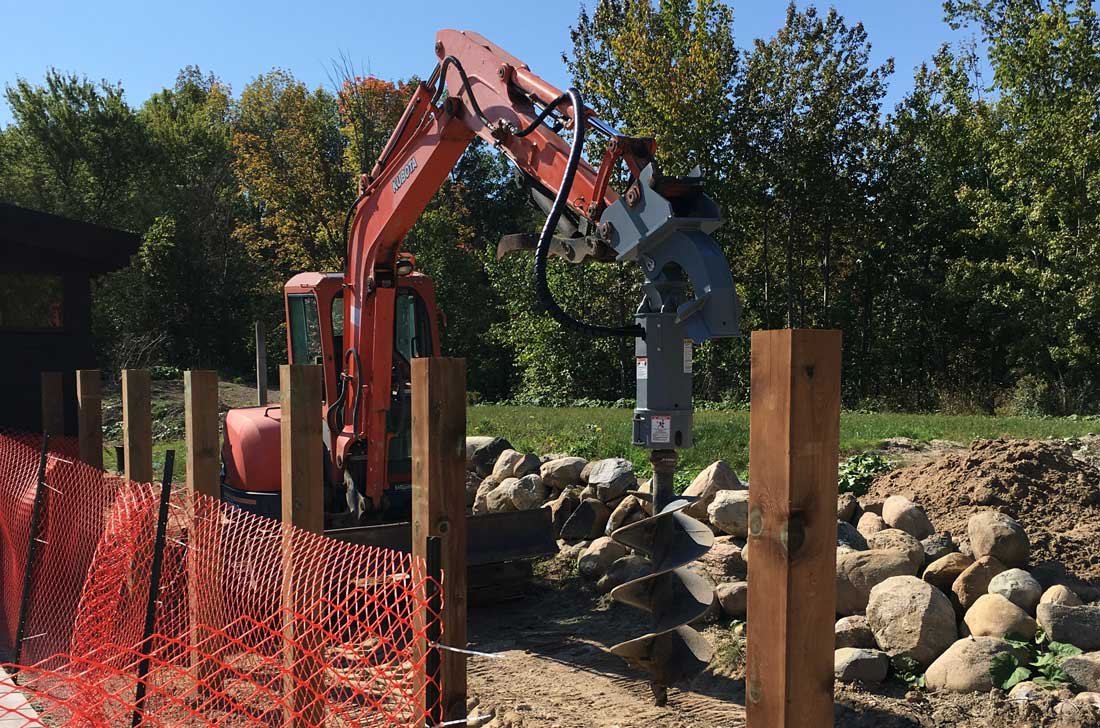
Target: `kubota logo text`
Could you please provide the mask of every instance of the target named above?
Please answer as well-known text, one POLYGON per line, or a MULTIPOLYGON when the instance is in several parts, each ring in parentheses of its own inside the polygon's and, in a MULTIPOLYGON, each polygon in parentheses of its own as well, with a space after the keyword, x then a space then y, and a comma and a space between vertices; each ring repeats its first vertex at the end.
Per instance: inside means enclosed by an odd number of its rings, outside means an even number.
POLYGON ((412 157, 408 162, 397 174, 392 183, 392 188, 395 193, 405 183, 417 166, 416 159, 412 157))

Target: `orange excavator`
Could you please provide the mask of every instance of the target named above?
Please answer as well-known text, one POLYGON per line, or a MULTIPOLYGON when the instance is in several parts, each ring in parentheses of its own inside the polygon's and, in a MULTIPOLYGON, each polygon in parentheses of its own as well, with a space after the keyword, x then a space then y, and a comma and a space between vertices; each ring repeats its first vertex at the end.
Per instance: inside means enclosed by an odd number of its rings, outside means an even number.
MULTIPOLYGON (((324 372, 324 425, 326 529, 346 529, 393 522, 408 513, 411 469, 410 425, 410 359, 440 354, 439 318, 431 279, 417 271, 415 258, 401 250, 404 238, 475 137, 483 139, 508 157, 548 217, 540 233, 511 235, 502 240, 498 254, 524 250, 535 252, 535 295, 549 315, 579 334, 634 337, 638 354, 638 407, 634 416, 634 442, 664 452, 691 445, 691 344, 737 333, 738 305, 727 263, 710 234, 720 223, 717 207, 703 192, 700 176, 668 177, 656 171, 654 139, 625 136, 597 118, 573 88, 564 93, 531 72, 523 62, 474 32, 443 30, 436 35, 436 69, 415 91, 371 172, 361 177, 358 196, 349 212, 346 263, 343 273, 301 273, 284 286, 289 362, 322 365, 324 372), (573 263, 634 261, 644 273, 643 297, 634 325, 612 328, 577 321, 556 303, 546 283, 546 265, 551 254, 573 263), (603 155, 597 169, 581 156, 587 132, 603 136, 603 155), (623 164, 630 180, 622 195, 609 185, 623 164)), ((279 515, 279 407, 231 409, 225 421, 223 498, 248 510, 279 515)), ((472 517, 469 535, 473 565, 551 553, 555 548, 545 508, 532 511, 472 517)), ((400 546, 401 533, 383 530, 357 540, 385 546, 400 546)))

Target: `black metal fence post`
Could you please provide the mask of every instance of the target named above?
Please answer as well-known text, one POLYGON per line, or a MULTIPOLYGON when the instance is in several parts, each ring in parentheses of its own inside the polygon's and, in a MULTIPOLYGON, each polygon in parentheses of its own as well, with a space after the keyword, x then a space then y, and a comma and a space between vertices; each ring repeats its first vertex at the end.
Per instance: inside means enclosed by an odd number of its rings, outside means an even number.
POLYGON ((46 432, 43 436, 34 498, 29 529, 27 558, 24 569, 22 589, 14 648, 13 664, 20 665, 27 621, 29 615, 33 585, 37 547, 40 541, 38 534, 43 502, 45 498, 45 473, 50 435, 46 432))
POLYGON ((150 665, 150 656, 152 649, 152 638, 155 625, 157 600, 159 600, 159 592, 165 544, 174 462, 174 450, 168 450, 165 454, 164 474, 162 480, 157 526, 151 571, 145 622, 140 650, 142 657, 138 669, 134 711, 132 715, 132 726, 138 726, 142 723, 147 687, 147 677, 150 665))
POLYGON ((443 723, 444 712, 442 701, 441 670, 439 644, 442 632, 442 538, 435 536, 427 537, 426 560, 428 603, 428 618, 425 625, 427 648, 425 659, 425 702, 429 707, 428 726, 438 726, 443 723))

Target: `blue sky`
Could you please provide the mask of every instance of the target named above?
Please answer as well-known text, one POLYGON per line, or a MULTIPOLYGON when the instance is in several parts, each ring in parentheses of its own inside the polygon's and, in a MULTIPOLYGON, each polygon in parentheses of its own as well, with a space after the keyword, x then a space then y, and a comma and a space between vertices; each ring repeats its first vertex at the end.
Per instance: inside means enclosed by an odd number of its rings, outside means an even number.
MULTIPOLYGON (((328 85, 332 60, 344 53, 373 74, 387 79, 428 74, 434 63, 433 42, 437 28, 474 29, 528 63, 534 72, 563 87, 569 80, 560 53, 569 47, 569 26, 575 22, 581 0, 557 0, 471 3, 458 0, 315 0, 311 2, 274 0, 197 0, 168 2, 125 0, 0 0, 0 83, 11 84, 18 76, 39 83, 49 66, 123 84, 130 104, 137 106, 152 93, 173 83, 179 69, 191 63, 216 74, 238 91, 260 72, 276 67, 287 69, 310 85, 328 85)), ((951 30, 943 21, 939 0, 837 0, 833 3, 850 22, 862 21, 868 31, 876 64, 894 56, 897 69, 887 97, 888 110, 911 86, 912 69, 933 54, 941 42, 970 36, 951 30)), ((770 37, 784 20, 785 0, 745 0, 733 3, 737 45, 747 48, 755 37, 770 37)), ((0 126, 12 122, 7 103, 0 103, 0 126)))

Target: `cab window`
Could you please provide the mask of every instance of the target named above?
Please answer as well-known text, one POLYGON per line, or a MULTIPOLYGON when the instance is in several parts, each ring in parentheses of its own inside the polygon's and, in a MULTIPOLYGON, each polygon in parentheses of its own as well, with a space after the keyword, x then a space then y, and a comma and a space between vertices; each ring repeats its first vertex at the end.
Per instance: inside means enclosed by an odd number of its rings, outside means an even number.
POLYGON ((396 349, 406 360, 414 358, 432 356, 432 347, 430 321, 426 307, 422 299, 412 289, 400 289, 396 295, 395 308, 395 322, 394 345, 396 349))
POLYGON ((288 295, 288 307, 291 347, 291 362, 297 364, 319 364, 323 362, 317 301, 313 294, 288 295))

